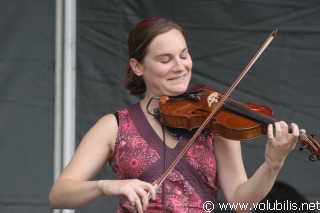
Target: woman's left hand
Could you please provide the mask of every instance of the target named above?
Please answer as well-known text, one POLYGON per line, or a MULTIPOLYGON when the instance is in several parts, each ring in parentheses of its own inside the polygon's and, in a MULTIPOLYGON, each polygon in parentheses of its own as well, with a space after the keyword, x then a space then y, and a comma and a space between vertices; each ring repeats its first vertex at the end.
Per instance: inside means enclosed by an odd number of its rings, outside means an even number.
POLYGON ((266 147, 265 155, 266 161, 271 167, 272 168, 277 168, 275 169, 281 168, 288 154, 294 149, 300 133, 297 124, 293 123, 291 124, 291 128, 292 130, 290 134, 289 131, 289 127, 287 123, 283 121, 279 121, 274 123, 274 127, 272 124, 269 124, 268 129, 268 141, 266 147))

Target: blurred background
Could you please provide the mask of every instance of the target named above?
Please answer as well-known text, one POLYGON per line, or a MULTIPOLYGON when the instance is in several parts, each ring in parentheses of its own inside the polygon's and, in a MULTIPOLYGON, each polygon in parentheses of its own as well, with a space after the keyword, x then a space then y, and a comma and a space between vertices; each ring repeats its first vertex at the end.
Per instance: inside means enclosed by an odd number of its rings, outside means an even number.
MULTIPOLYGON (((40 213, 53 212, 48 203, 48 194, 54 180, 70 158, 74 149, 88 130, 101 116, 138 101, 138 97, 130 96, 122 87, 122 75, 126 67, 127 57, 126 43, 128 34, 137 22, 147 17, 163 17, 173 19, 185 28, 188 45, 194 64, 192 80, 222 92, 226 92, 236 78, 272 31, 278 28, 278 34, 233 92, 231 98, 243 103, 249 102, 270 107, 273 111, 275 119, 295 122, 309 134, 320 131, 319 119, 320 99, 319 95, 320 65, 320 1, 316 0, 303 1, 299 0, 164 0, 160 1, 140 0, 89 0, 27 0, 0 0, 0 198, 0 213, 40 213)), ((287 160, 277 180, 291 186, 310 202, 320 202, 320 185, 317 181, 320 177, 320 161, 312 162, 308 159, 310 154, 308 150, 300 152, 297 146, 287 160)), ((251 176, 264 160, 265 135, 256 139, 242 142, 244 160, 248 175, 251 176)), ((74 212, 115 212, 118 203, 116 198, 104 198, 74 212)), ((96 179, 116 178, 107 164, 96 179)), ((223 194, 220 192, 218 202, 224 202, 223 194)))

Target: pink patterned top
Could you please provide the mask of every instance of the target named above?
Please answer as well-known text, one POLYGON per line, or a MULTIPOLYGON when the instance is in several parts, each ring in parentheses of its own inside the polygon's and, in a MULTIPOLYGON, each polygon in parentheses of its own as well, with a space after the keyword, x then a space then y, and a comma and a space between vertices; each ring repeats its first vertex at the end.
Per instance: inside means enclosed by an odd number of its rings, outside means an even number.
MULTIPOLYGON (((164 146, 163 142, 151 127, 141 108, 139 102, 128 107, 118 111, 119 119, 119 127, 114 156, 110 161, 111 168, 117 175, 118 179, 132 179, 136 178, 154 184, 164 172, 164 162, 167 168, 188 142, 190 138, 181 136, 176 147, 172 149, 164 146), (164 160, 164 152, 166 156, 164 160)), ((156 202, 151 200, 146 212, 151 213, 170 212, 181 213, 193 213, 204 212, 202 204, 206 201, 215 202, 217 194, 216 163, 213 148, 213 133, 209 130, 205 128, 202 132, 165 181, 164 203, 163 200, 163 188, 161 185, 157 192, 156 202)), ((121 199, 120 202, 121 209, 117 213, 135 212, 135 210, 127 200, 121 199)))

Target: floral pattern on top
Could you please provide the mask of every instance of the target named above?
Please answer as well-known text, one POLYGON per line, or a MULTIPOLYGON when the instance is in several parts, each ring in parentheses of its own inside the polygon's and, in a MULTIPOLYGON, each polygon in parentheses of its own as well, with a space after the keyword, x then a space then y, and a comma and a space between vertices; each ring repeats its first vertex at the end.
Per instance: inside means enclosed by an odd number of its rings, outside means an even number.
MULTIPOLYGON (((158 188, 157 192, 156 201, 150 200, 148 208, 145 212, 150 213, 170 212, 175 213, 196 213, 204 212, 202 204, 208 199, 213 202, 216 200, 217 192, 216 169, 216 163, 213 148, 213 135, 211 130, 204 129, 173 171, 170 172, 164 183, 158 188)), ((163 173, 164 159, 163 145, 158 145, 163 142, 157 137, 154 131, 143 114, 139 104, 136 104, 118 111, 119 119, 119 124, 117 140, 115 146, 114 155, 110 162, 111 167, 119 179, 138 179, 155 184, 163 173), (142 129, 147 129, 144 133, 142 129)), ((120 199, 121 208, 116 213, 135 212, 135 208, 125 199, 120 199)), ((167 148, 167 161, 174 159, 173 155, 175 156, 181 151, 167 148)), ((183 147, 189 139, 184 139, 177 142, 183 147)))

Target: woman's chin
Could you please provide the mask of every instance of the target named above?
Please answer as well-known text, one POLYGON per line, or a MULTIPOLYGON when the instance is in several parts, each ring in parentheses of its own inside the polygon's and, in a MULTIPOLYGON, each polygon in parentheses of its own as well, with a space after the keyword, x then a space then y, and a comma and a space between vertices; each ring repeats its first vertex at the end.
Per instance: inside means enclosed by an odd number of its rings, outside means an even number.
POLYGON ((188 87, 186 86, 181 86, 179 87, 175 87, 177 88, 173 89, 168 92, 169 94, 169 96, 175 96, 185 93, 188 87))

